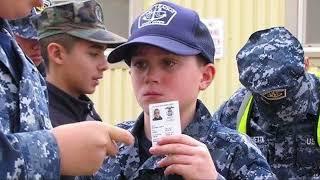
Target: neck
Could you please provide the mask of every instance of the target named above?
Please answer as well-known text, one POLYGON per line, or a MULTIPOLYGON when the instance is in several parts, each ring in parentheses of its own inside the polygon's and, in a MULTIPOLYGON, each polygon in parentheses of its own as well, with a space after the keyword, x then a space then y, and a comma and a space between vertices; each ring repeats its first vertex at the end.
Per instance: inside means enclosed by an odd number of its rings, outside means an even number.
POLYGON ((67 85, 66 83, 67 81, 62 78, 58 78, 60 77, 56 74, 60 74, 57 72, 48 72, 46 77, 46 81, 47 81, 63 91, 71 96, 73 96, 75 98, 79 98, 81 94, 80 94, 76 92, 71 90, 72 88, 67 85), (56 75, 53 75, 54 74, 56 75))
MULTIPOLYGON (((182 107, 180 107, 180 118, 181 128, 181 132, 191 123, 195 114, 196 108, 196 100, 195 102, 191 104, 184 108, 182 107)), ((149 115, 145 110, 144 113, 144 131, 146 136, 150 141, 151 139, 151 135, 150 120, 149 115)))

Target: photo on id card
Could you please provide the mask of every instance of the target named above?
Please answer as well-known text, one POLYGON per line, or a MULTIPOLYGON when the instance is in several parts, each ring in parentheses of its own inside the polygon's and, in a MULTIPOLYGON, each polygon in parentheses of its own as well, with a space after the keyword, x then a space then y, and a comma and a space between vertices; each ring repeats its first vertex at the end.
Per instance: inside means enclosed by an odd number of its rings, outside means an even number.
POLYGON ((160 103, 152 104, 149 105, 149 112, 151 131, 152 145, 154 146, 161 137, 172 135, 181 134, 181 127, 180 120, 179 105, 178 101, 172 101, 168 102, 164 102, 160 103))

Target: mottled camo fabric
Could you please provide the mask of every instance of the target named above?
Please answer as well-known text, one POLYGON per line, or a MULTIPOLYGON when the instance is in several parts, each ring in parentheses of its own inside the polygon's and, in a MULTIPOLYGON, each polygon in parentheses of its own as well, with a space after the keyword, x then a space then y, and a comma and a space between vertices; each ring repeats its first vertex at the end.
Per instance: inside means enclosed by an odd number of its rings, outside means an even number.
MULTIPOLYGON (((206 107, 198 100, 196 113, 192 123, 187 126, 183 133, 188 135, 206 144, 209 150, 217 170, 220 174, 220 179, 275 179, 268 164, 258 149, 250 140, 247 136, 238 134, 237 132, 221 125, 219 121, 213 121, 213 119, 206 107)), ((135 145, 120 147, 120 153, 115 157, 110 157, 105 160, 104 164, 101 168, 95 175, 94 179, 177 179, 183 179, 176 176, 172 177, 166 177, 163 173, 163 169, 156 168, 156 162, 162 158, 157 156, 152 156, 149 158, 140 166, 139 147, 138 143, 139 139, 135 138, 135 145)), ((129 129, 135 137, 139 131, 143 131, 143 115, 140 115, 136 122, 126 122, 119 125, 121 127, 125 129, 129 129)))
MULTIPOLYGON (((58 148, 54 137, 48 130, 52 127, 48 115, 48 106, 45 82, 41 75, 31 62, 25 57, 22 51, 12 37, 12 43, 18 58, 22 65, 21 78, 17 78, 12 71, 12 60, 9 60, 2 47, 0 47, 0 136, 0 179, 59 179, 60 167, 58 148), (16 79, 22 79, 19 81, 16 79)), ((8 36, 12 36, 4 29, 8 29, 7 24, 1 19, 1 31, 7 33, 8 36)))
POLYGON ((287 30, 281 26, 256 32, 252 35, 247 43, 240 51, 237 56, 238 68, 241 82, 245 87, 241 88, 234 93, 226 103, 222 105, 214 115, 221 123, 231 128, 236 129, 238 111, 245 96, 248 92, 252 93, 254 99, 252 109, 249 115, 248 134, 256 143, 267 159, 274 173, 281 179, 319 179, 320 168, 320 148, 316 143, 316 128, 318 119, 320 83, 318 78, 311 74, 306 73, 304 69, 304 56, 302 47, 298 40, 287 30), (264 97, 264 94, 276 90, 286 90, 286 96, 276 100, 269 100, 264 97))

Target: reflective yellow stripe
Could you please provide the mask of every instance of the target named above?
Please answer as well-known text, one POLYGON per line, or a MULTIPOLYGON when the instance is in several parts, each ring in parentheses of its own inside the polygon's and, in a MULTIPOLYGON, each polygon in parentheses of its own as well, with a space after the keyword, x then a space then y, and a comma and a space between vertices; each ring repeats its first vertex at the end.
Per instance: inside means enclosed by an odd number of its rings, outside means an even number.
MULTIPOLYGON (((252 103, 253 97, 251 96, 247 104, 246 105, 245 109, 242 116, 241 117, 240 121, 237 124, 237 131, 243 133, 247 134, 247 123, 249 114, 251 109, 251 105, 252 103)), ((320 115, 318 116, 317 129, 317 141, 319 147, 320 145, 320 115)), ((320 78, 320 72, 316 72, 318 73, 315 73, 316 77, 320 78)), ((318 111, 320 111, 319 108, 318 111)))
MULTIPOLYGON (((320 145, 320 114, 318 118, 317 131, 317 141, 319 147, 320 145)), ((320 78, 320 72, 319 71, 315 73, 316 77, 320 78)), ((319 108, 319 106, 317 107, 319 108)), ((319 109, 317 110, 319 111, 319 109)))
POLYGON ((247 125, 248 117, 251 105, 253 98, 252 96, 251 96, 247 104, 244 112, 241 118, 237 128, 238 132, 240 132, 246 134, 247 132, 247 125))
MULTIPOLYGON (((237 131, 245 134, 247 133, 247 124, 250 108, 252 101, 253 97, 251 96, 247 104, 244 112, 237 126, 237 131)), ((318 116, 317 131, 317 141, 319 147, 320 145, 320 115, 318 116)))
POLYGON ((317 131, 317 141, 319 147, 320 145, 320 115, 318 118, 317 131))
MULTIPOLYGON (((317 133, 317 143, 319 147, 320 145, 320 115, 318 115, 319 117, 318 116, 317 130, 316 129, 317 133)), ((312 74, 313 74, 318 78, 320 78, 320 72, 317 67, 315 70, 314 68, 314 71, 309 72, 312 74)), ((320 107, 319 104, 318 107, 320 107)), ((320 111, 319 108, 318 111, 320 111)))

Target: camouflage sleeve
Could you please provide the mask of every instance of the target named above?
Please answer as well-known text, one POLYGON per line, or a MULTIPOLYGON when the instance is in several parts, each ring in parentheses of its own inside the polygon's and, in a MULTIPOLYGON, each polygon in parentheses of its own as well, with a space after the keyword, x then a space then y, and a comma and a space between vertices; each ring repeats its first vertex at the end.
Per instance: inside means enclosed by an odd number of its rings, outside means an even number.
POLYGON ((226 180, 222 175, 218 173, 217 179, 215 180, 226 180))
POLYGON ((130 120, 128 120, 121 123, 117 124, 116 125, 116 126, 123 129, 128 130, 130 131, 133 127, 136 121, 130 120))
POLYGON ((110 158, 106 158, 104 162, 99 170, 99 171, 94 174, 94 179, 97 180, 118 180, 122 179, 121 176, 121 169, 119 161, 120 160, 115 157, 108 157, 110 158))
MULTIPOLYGON (((122 145, 119 146, 119 153, 117 156, 109 157, 106 158, 103 163, 99 170, 94 174, 94 178, 92 179, 99 180, 118 180, 125 179, 123 176, 123 171, 121 165, 122 164, 126 164, 122 161, 126 161, 129 159, 127 159, 129 155, 125 155, 125 156, 121 158, 119 154, 126 149, 126 146, 122 144, 122 145)), ((130 131, 133 128, 135 121, 126 121, 116 125, 116 126, 130 131)))
POLYGON ((233 162, 230 169, 233 169, 235 174, 234 173, 233 178, 240 179, 271 179, 269 180, 277 179, 275 175, 272 171, 264 156, 263 156, 261 152, 254 144, 249 137, 245 135, 241 135, 244 142, 235 147, 234 152, 232 159, 233 162))
POLYGON ((245 88, 240 88, 231 96, 229 100, 228 100, 220 106, 218 110, 213 114, 214 119, 220 121, 223 125, 232 129, 236 129, 237 119, 237 115, 243 99, 245 94, 246 94, 247 90, 243 89, 245 88))
POLYGON ((0 131, 0 177, 7 179, 59 179, 60 173, 60 164, 58 147, 56 141, 54 137, 50 131, 42 130, 43 131, 25 132, 24 133, 6 134, 0 131))

